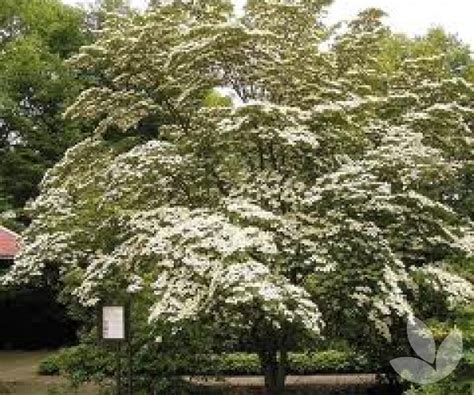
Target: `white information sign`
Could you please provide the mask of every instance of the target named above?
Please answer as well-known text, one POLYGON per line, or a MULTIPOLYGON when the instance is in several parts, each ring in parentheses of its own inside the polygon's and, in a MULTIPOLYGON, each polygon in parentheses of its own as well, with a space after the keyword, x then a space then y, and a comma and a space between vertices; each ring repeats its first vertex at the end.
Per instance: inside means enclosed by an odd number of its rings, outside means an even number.
POLYGON ((102 311, 102 330, 104 339, 109 339, 116 340, 125 339, 125 310, 123 306, 103 306, 102 311))

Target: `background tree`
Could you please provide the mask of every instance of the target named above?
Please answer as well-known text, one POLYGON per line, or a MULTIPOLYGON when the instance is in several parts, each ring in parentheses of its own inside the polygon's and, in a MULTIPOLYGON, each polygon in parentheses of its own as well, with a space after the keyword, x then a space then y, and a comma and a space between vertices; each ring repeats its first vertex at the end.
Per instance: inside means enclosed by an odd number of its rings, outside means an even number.
POLYGON ((86 43, 90 36, 84 28, 84 15, 79 9, 67 6, 56 0, 40 1, 20 1, 4 1, 0 14, 2 36, 0 44, 0 173, 1 189, 8 204, 17 209, 23 207, 26 201, 37 194, 37 187, 46 169, 53 165, 62 155, 66 148, 82 139, 83 132, 79 126, 63 120, 61 115, 70 100, 78 94, 84 85, 62 62, 86 43))
POLYGON ((125 15, 133 12, 129 0, 96 0, 92 3, 81 4, 86 14, 88 28, 92 33, 102 28, 104 24, 108 14, 113 13, 117 13, 125 15))

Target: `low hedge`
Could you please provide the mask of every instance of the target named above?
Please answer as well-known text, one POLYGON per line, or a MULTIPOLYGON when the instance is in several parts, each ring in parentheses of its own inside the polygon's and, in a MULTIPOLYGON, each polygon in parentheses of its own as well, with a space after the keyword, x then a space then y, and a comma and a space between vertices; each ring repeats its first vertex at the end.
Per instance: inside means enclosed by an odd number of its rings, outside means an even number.
MULTIPOLYGON (((327 350, 325 351, 303 353, 290 353, 288 371, 289 374, 303 375, 337 373, 354 373, 371 371, 373 370, 365 358, 355 356, 353 353, 335 350, 327 350)), ((227 354, 209 356, 207 362, 191 366, 182 366, 179 370, 179 374, 210 375, 258 375, 262 374, 259 360, 257 354, 241 353, 231 353, 227 354)))
MULTIPOLYGON (((61 350, 56 354, 46 358, 39 365, 38 372, 44 375, 63 374, 77 382, 99 380, 113 375, 116 357, 113 353, 101 348, 85 345, 81 345, 61 350)), ((156 367, 157 374, 178 375, 261 375, 261 369, 257 354, 243 353, 227 353, 229 354, 194 356, 191 363, 187 358, 176 358, 172 355, 162 354, 157 354, 155 358, 160 360, 160 367, 156 367)), ((303 353, 289 353, 289 374, 305 375, 314 374, 372 372, 378 369, 369 364, 365 358, 358 356, 353 353, 335 350, 322 351, 303 353)), ((147 372, 154 371, 153 367, 147 366, 136 357, 135 362, 135 372, 147 372)))

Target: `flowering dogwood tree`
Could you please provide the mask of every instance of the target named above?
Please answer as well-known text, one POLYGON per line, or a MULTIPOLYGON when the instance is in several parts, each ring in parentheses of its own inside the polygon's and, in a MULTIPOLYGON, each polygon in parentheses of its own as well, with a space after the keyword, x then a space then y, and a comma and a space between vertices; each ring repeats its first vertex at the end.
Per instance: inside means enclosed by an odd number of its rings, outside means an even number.
POLYGON ((96 43, 69 61, 77 70, 94 75, 98 84, 81 94, 66 115, 96 123, 95 134, 71 149, 44 177, 39 198, 31 205, 33 221, 24 235, 23 251, 4 281, 22 283, 44 274, 46 269, 55 268, 66 290, 84 306, 93 306, 104 298, 126 294, 141 294, 149 310, 149 331, 159 324, 174 334, 189 325, 218 321, 225 331, 251 334, 255 351, 259 354, 270 394, 283 389, 288 350, 304 338, 331 336, 391 342, 397 340, 397 324, 411 318, 422 303, 419 287, 430 287, 448 307, 473 299, 473 285, 451 272, 449 259, 472 253, 473 222, 454 203, 453 180, 461 180, 467 165, 472 162, 473 85, 440 72, 423 74, 426 59, 406 59, 403 64, 386 74, 377 58, 381 41, 390 33, 380 24, 381 12, 372 9, 361 14, 326 52, 319 49, 328 32, 315 17, 328 1, 250 1, 242 18, 234 17, 228 0, 162 2, 141 16, 110 16, 96 43), (205 106, 209 93, 223 87, 239 97, 232 106, 205 106))

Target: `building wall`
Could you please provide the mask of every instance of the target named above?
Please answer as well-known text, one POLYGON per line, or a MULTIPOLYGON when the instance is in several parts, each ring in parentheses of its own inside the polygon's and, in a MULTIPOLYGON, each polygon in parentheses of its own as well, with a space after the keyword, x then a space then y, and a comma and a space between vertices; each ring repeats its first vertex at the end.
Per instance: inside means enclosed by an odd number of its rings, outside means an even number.
POLYGON ((0 259, 7 259, 11 260, 18 253, 19 249, 19 235, 11 231, 6 228, 0 226, 0 259))

